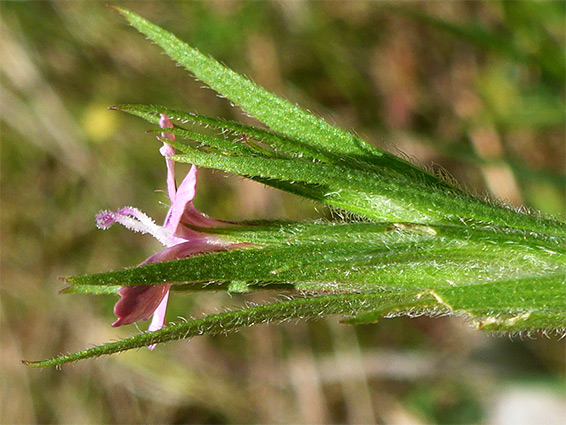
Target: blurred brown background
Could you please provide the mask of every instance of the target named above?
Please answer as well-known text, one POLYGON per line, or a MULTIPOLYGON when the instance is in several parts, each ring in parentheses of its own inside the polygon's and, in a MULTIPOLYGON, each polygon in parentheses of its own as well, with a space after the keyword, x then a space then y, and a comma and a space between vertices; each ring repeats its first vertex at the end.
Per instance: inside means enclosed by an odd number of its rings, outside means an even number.
MULTIPOLYGON (((134 205, 161 222, 165 213, 165 171, 155 138, 143 132, 150 127, 141 120, 105 109, 117 103, 151 103, 233 119, 250 120, 179 68, 101 2, 0 2, 1 190, 1 391, 0 418, 1 423, 478 423, 499 424, 565 422, 565 345, 555 337, 494 338, 472 329, 461 319, 394 319, 356 328, 339 325, 336 319, 253 328, 225 337, 206 337, 69 365, 61 369, 36 370, 19 364, 21 359, 42 359, 137 333, 136 326, 112 329, 114 297, 58 296, 63 285, 57 277, 134 266, 159 248, 153 239, 117 227, 104 232, 95 229, 94 216, 99 210, 134 205)), ((386 2, 267 2, 211 1, 207 2, 129 2, 120 4, 151 20, 271 90, 386 149, 404 154, 424 166, 442 168, 473 190, 551 214, 565 215, 564 67, 565 9, 564 2, 406 2, 399 9, 386 2)), ((202 170, 196 205, 211 216, 230 220, 264 218, 309 219, 325 214, 325 208, 235 177, 202 170)), ((277 295, 174 294, 168 313, 169 320, 240 306, 244 300, 271 301, 277 295)))

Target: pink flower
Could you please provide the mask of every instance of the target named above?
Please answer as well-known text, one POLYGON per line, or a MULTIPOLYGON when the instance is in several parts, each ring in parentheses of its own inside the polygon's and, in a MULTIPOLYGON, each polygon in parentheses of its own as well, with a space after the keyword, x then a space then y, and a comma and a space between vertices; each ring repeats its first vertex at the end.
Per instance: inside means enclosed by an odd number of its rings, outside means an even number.
MULTIPOLYGON (((164 142, 159 152, 165 157, 167 169, 167 188, 171 205, 166 216, 163 226, 159 226, 149 217, 141 211, 132 207, 125 207, 117 211, 102 211, 96 215, 97 226, 102 229, 107 229, 115 223, 119 223, 133 231, 150 234, 162 243, 166 248, 146 259, 139 266, 187 257, 198 254, 229 249, 240 245, 230 244, 213 235, 193 230, 186 226, 204 227, 225 226, 230 224, 207 217, 197 211, 192 202, 195 196, 197 179, 197 169, 194 164, 178 188, 176 186, 174 171, 175 162, 168 158, 175 154, 175 149, 169 144, 164 142)), ((148 330, 152 332, 163 327, 165 323, 165 313, 171 284, 141 286, 125 286, 119 289, 120 299, 113 308, 117 319, 111 326, 120 326, 149 319, 153 314, 153 318, 148 330)), ((162 113, 159 125, 163 128, 173 128, 172 122, 162 113)), ((162 133, 162 137, 174 141, 175 137, 170 133, 162 133)))

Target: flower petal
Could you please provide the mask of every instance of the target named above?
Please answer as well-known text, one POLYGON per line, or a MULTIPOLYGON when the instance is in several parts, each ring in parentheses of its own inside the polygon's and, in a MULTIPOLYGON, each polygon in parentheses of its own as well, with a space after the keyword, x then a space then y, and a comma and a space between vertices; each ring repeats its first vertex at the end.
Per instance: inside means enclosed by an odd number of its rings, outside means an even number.
MULTIPOLYGON (((200 212, 196 209, 192 203, 191 203, 186 206, 183 215, 180 222, 190 226, 201 227, 218 227, 229 226, 233 224, 229 222, 220 220, 214 219, 200 212)), ((174 236, 182 237, 178 229, 174 236)))
MULTIPOLYGON (((164 142, 162 147, 160 149, 160 153, 166 158, 167 176, 167 181, 168 195, 171 202, 173 203, 175 198, 176 193, 175 170, 175 161, 167 159, 175 154, 175 149, 169 144, 164 142)), ((167 115, 161 113, 159 123, 162 128, 172 128, 174 127, 167 115)), ((171 133, 164 133, 163 131, 162 136, 164 138, 175 142, 175 135, 171 133)))
MULTIPOLYGON (((115 327, 146 320, 153 314, 153 319, 148 330, 152 332, 163 327, 165 323, 165 314, 169 291, 172 283, 156 285, 128 286, 120 288, 119 293, 121 298, 114 307, 114 313, 118 319, 111 325, 115 327)), ((148 264, 188 257, 193 255, 248 247, 252 245, 246 243, 236 244, 228 244, 212 243, 203 239, 179 244, 157 253, 145 260, 140 266, 148 264)), ((154 345, 148 348, 153 349, 154 345)))
MULTIPOLYGON (((152 332, 160 329, 165 326, 166 318, 166 311, 168 300, 169 294, 169 290, 167 292, 159 305, 155 311, 153 315, 152 320, 148 328, 148 332, 152 332)), ((147 349, 153 350, 156 346, 156 344, 151 344, 147 349)))
POLYGON ((196 166, 193 165, 179 187, 174 198, 170 200, 172 203, 165 220, 164 227, 173 233, 175 232, 178 227, 186 207, 192 202, 195 196, 198 173, 196 166))
POLYGON ((163 285, 126 286, 120 288, 119 293, 121 297, 114 307, 114 313, 118 319, 111 325, 114 327, 126 325, 139 321, 148 320, 160 304, 169 291, 170 284, 163 285))
MULTIPOLYGON (((152 322, 149 330, 156 330, 163 326, 165 321, 165 313, 169 289, 172 284, 155 285, 127 286, 120 288, 119 293, 121 298, 116 304, 114 308, 114 313, 118 319, 111 325, 115 327, 130 324, 139 321, 148 320, 154 312, 156 316, 152 322)), ((223 250, 229 248, 229 246, 212 243, 204 239, 181 243, 165 249, 151 256, 138 266, 184 258, 197 254, 223 250)))
POLYGON ((169 291, 168 291, 155 311, 151 322, 148 328, 149 332, 161 329, 165 324, 166 315, 165 317, 169 294, 169 291))
MULTIPOLYGON (((174 126, 171 121, 166 114, 160 114, 160 117, 159 124, 161 128, 174 128, 174 126)), ((169 133, 162 133, 163 137, 168 139, 174 141, 175 139, 174 135, 169 133)))
POLYGON ((209 236, 199 232, 193 232, 198 238, 172 246, 154 254, 141 263, 138 267, 149 264, 156 263, 190 257, 190 256, 198 254, 224 250, 230 246, 207 240, 209 236))

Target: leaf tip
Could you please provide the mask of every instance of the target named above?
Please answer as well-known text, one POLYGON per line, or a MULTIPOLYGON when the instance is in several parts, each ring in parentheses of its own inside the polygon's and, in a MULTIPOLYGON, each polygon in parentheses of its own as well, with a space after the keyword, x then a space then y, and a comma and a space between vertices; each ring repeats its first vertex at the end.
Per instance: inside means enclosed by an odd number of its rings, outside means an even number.
POLYGON ((117 12, 125 18, 131 23, 131 19, 137 18, 141 18, 139 16, 129 10, 115 5, 107 4, 107 8, 108 7, 114 11, 117 12))
POLYGON ((62 289, 57 293, 60 295, 65 295, 71 293, 71 289, 72 287, 68 286, 70 287, 66 287, 62 289))
POLYGON ((119 13, 123 13, 124 9, 123 9, 118 6, 111 4, 106 4, 106 8, 107 7, 119 13))
POLYGON ((72 284, 74 280, 74 278, 70 276, 61 276, 57 279, 67 284, 72 284))

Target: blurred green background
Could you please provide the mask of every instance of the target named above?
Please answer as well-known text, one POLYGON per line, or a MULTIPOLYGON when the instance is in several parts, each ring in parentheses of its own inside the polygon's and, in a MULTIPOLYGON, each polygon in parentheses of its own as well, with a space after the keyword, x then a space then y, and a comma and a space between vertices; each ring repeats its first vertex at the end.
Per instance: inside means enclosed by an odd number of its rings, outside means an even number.
MULTIPOLYGON (((64 284, 57 277, 134 266, 160 248, 153 239, 117 227, 103 233, 95 228, 94 213, 132 204, 161 222, 166 211, 165 172, 156 137, 143 133, 150 126, 141 120, 105 109, 117 103, 151 103, 249 122, 249 118, 191 78, 101 2, 80 1, 0 2, 1 140, 1 423, 485 423, 492 424, 561 423, 565 422, 565 344, 556 337, 497 338, 477 332, 459 318, 399 318, 357 328, 340 325, 336 319, 252 328, 230 336, 204 337, 66 366, 61 370, 37 370, 21 365, 20 359, 41 359, 138 333, 136 326, 112 329, 114 297, 57 296, 64 284)), ((206 2, 133 2, 121 3, 268 88, 391 152, 400 152, 423 166, 445 170, 474 191, 552 214, 565 215, 565 59, 565 2, 407 2, 399 9, 387 2, 270 2, 210 1, 206 2)), ((329 214, 323 207, 233 176, 201 170, 196 205, 213 217, 232 220, 265 218, 307 219, 329 214)), ((169 320, 215 312, 250 301, 273 301, 277 293, 229 297, 225 294, 173 295, 168 313, 169 320)))

